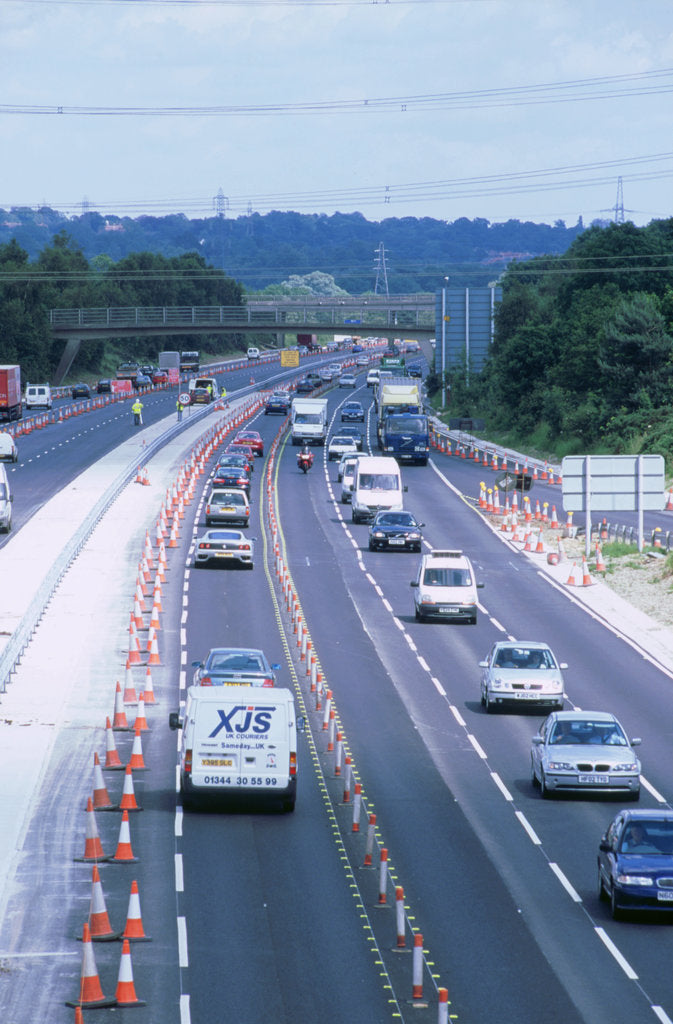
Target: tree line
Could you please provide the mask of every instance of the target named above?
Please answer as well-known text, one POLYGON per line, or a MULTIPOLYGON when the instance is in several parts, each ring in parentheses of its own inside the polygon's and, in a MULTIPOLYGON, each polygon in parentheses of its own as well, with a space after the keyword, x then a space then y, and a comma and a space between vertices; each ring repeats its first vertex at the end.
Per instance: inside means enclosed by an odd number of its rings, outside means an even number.
MULTIPOLYGON (((63 343, 52 341, 48 315, 50 309, 87 307, 243 305, 242 285, 208 264, 199 253, 185 253, 169 258, 150 252, 133 253, 116 262, 102 255, 89 262, 65 231, 61 231, 33 262, 15 239, 0 247, 0 363, 20 363, 24 380, 51 380, 60 359, 63 343)), ((82 346, 72 369, 73 376, 89 373, 102 375, 112 370, 105 360, 113 348, 122 358, 131 357, 140 361, 155 362, 158 350, 165 347, 160 338, 131 338, 111 346, 108 341, 90 342, 82 346)), ((219 353, 236 344, 239 339, 213 335, 199 337, 198 347, 206 353, 219 353)), ((176 336, 171 339, 171 348, 194 348, 193 338, 176 336)))
MULTIPOLYGON (((673 218, 639 227, 626 223, 591 228, 576 238, 564 254, 512 263, 502 277, 503 299, 497 310, 493 344, 483 370, 476 376, 457 366, 448 373, 452 416, 479 416, 504 439, 532 441, 539 452, 560 455, 585 452, 673 454, 673 218)), ((431 382, 436 390, 440 383, 435 377, 431 382)))

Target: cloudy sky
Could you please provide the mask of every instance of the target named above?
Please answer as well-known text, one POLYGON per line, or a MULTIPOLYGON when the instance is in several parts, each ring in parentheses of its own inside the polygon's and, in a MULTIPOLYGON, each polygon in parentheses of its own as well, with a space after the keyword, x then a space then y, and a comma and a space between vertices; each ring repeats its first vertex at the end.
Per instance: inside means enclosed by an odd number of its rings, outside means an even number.
POLYGON ((483 218, 495 223, 510 218, 549 222, 614 218, 621 177, 625 217, 638 224, 673 215, 673 3, 669 0, 399 0, 372 3, 355 0, 0 0, 0 118, 3 158, 0 173, 0 207, 47 205, 72 214, 87 204, 103 213, 208 216, 216 210, 230 217, 273 209, 331 213, 358 211, 372 221, 388 217, 483 218))

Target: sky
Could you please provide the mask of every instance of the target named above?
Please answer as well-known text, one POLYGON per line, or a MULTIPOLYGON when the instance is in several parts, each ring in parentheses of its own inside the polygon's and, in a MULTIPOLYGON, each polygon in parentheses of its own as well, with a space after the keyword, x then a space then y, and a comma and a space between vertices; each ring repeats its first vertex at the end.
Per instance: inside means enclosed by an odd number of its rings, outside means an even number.
POLYGON ((0 208, 48 206, 73 216, 88 208, 115 215, 184 213, 187 217, 236 216, 279 210, 311 213, 358 212, 373 222, 390 217, 483 218, 492 223, 515 219, 549 223, 625 219, 640 225, 673 215, 673 2, 667 0, 329 0, 0 0, 0 120, 3 158, 0 173, 0 208))

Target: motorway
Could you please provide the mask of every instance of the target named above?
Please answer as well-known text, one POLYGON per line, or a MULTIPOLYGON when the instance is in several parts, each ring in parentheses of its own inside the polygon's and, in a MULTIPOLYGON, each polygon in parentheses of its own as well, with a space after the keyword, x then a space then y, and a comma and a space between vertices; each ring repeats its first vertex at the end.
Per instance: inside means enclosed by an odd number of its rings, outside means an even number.
MULTIPOLYGON (((335 488, 336 466, 318 458, 309 476, 298 473, 293 447, 281 445, 268 477, 260 459, 253 480, 255 571, 192 570, 193 540, 204 527, 200 491, 187 512, 179 547, 171 552, 162 610, 161 663, 152 673, 160 705, 149 709, 150 731, 143 742, 149 771, 134 778, 141 812, 131 818, 135 865, 100 865, 112 921, 123 922, 131 879, 138 879, 145 927, 153 942, 133 945, 133 970, 142 1010, 115 1010, 116 1017, 161 1022, 372 1022, 437 1020, 437 987, 449 989, 451 1019, 482 1024, 530 1021, 599 1024, 673 1019, 672 934, 669 925, 651 917, 615 923, 595 893, 598 838, 621 803, 597 798, 542 801, 530 782, 529 749, 541 717, 535 713, 486 715, 479 704, 479 661, 498 638, 543 639, 566 662, 567 707, 614 711, 630 735, 643 737, 643 806, 670 805, 671 674, 595 619, 488 527, 473 508, 483 468, 435 453, 429 467, 405 467, 406 504, 423 522, 426 545, 465 548, 484 587, 477 626, 416 623, 410 586, 418 555, 367 551, 367 526, 353 526, 335 488), (259 645, 280 665, 279 684, 293 688, 308 721, 301 739, 298 805, 292 816, 270 809, 183 813, 176 790, 176 736, 167 729, 167 713, 177 707, 196 661, 214 644, 259 645), (359 835, 352 832, 352 810, 343 790, 283 597, 269 531, 269 495, 275 507, 282 551, 367 809, 359 835), (412 934, 423 935, 423 998, 412 999, 412 934), (406 950, 396 949, 394 886, 404 888, 406 950), (368 813, 377 814, 373 869, 362 866, 368 813), (387 902, 380 904, 378 860, 382 847, 389 852, 387 902)), ((77 562, 45 620, 44 658, 58 635, 75 638, 65 665, 52 655, 54 680, 73 672, 81 679, 51 735, 39 791, 32 797, 4 900, 0 931, 3 1019, 18 1024, 70 1021, 80 972, 79 934, 91 891, 90 867, 72 862, 81 849, 92 752, 104 746, 101 716, 110 713, 110 688, 123 672, 123 646, 141 537, 153 521, 141 518, 151 496, 127 497, 78 571, 77 562), (126 566, 118 600, 108 593, 103 622, 95 612, 95 565, 102 549, 126 566)), ((66 481, 134 433, 127 408, 113 405, 23 439, 15 484, 17 529, 66 481)), ((120 943, 97 944, 96 955, 105 994, 114 992, 120 943)), ((173 414, 174 395, 168 391, 147 399, 146 423, 173 414)), ((105 852, 115 848, 120 816, 97 814, 105 852)), ((272 443, 281 418, 259 416, 248 423, 272 443)), ((20 690, 19 676, 5 698, 4 725, 20 690)), ((541 496, 562 506, 560 489, 543 485, 541 496)), ((353 394, 331 391, 330 413, 342 402, 353 394)), ((118 735, 119 749, 127 760, 132 737, 118 735)), ((118 775, 105 773, 112 791, 122 787, 118 775)), ((363 387, 354 394, 367 404, 370 393, 363 387)))

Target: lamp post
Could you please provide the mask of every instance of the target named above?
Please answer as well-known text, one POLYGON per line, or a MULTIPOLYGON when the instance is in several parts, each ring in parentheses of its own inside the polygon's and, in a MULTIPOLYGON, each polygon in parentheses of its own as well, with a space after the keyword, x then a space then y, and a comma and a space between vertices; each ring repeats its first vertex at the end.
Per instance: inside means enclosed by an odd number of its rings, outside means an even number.
POLYGON ((442 389, 442 409, 446 408, 446 380, 445 376, 446 370, 446 324, 447 320, 446 307, 446 296, 449 277, 445 275, 442 290, 441 313, 442 318, 441 329, 441 367, 442 389))

